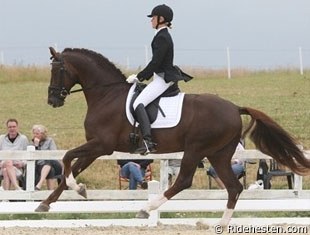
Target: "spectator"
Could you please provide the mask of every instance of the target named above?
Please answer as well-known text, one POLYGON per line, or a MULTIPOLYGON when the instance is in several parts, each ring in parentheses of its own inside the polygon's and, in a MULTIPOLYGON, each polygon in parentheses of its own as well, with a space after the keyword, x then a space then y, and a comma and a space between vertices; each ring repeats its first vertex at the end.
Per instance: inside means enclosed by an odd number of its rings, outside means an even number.
MULTIPOLYGON (((29 142, 26 136, 20 133, 19 132, 18 120, 12 118, 7 120, 6 124, 7 128, 7 134, 0 136, 0 150, 26 150, 29 142)), ((22 176, 26 162, 19 160, 4 160, 0 162, 0 174, 3 178, 2 186, 4 190, 10 190, 12 187, 16 190, 22 190, 18 183, 18 178, 22 177, 22 176)))
POLYGON ((171 187, 174 180, 173 181, 173 177, 176 178, 179 173, 181 164, 181 159, 171 159, 169 160, 168 161, 168 186, 171 187))
MULTIPOLYGON (((231 160, 232 168, 233 171, 236 176, 240 175, 244 170, 244 162, 236 158, 231 160)), ((223 183, 217 175, 213 167, 212 166, 209 168, 209 172, 210 174, 214 179, 217 183, 218 185, 221 189, 225 189, 225 185, 223 183)), ((242 142, 241 140, 236 149, 237 150, 244 150, 244 145, 243 147, 242 142)))
MULTIPOLYGON (((62 174, 62 164, 57 160, 37 160, 35 167, 35 190, 41 190, 43 184, 46 180, 47 189, 52 191, 55 187, 56 180, 55 176, 62 174)), ((36 150, 56 150, 57 148, 55 143, 52 138, 47 136, 47 128, 42 125, 34 125, 32 128, 32 135, 33 133, 32 144, 35 146, 36 150)))
MULTIPOLYGON (((173 181, 173 177, 176 178, 178 175, 180 171, 181 163, 182 160, 180 159, 171 159, 169 160, 168 161, 168 185, 170 188, 175 180, 175 179, 173 181)), ((197 168, 204 168, 204 160, 203 160, 198 164, 197 168)))
POLYGON ((136 190, 138 184, 140 185, 142 189, 147 189, 148 187, 147 183, 145 180, 145 173, 147 166, 153 162, 153 160, 140 159, 138 160, 117 160, 117 164, 121 167, 120 174, 121 177, 129 179, 129 189, 132 190, 136 190))

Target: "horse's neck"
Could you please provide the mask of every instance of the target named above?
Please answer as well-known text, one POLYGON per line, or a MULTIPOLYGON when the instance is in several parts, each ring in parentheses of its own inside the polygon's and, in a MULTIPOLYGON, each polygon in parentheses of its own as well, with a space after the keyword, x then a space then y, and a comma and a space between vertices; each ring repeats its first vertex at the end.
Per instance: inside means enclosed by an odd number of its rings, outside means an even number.
POLYGON ((114 89, 114 87, 119 85, 126 84, 125 79, 122 74, 118 75, 118 74, 112 71, 113 72, 106 71, 101 68, 99 68, 95 66, 89 66, 88 68, 84 69, 78 69, 79 84, 83 87, 81 88, 88 93, 87 91, 90 90, 95 93, 97 90, 101 90, 102 94, 105 90, 114 89))
POLYGON ((123 101, 125 102, 127 97, 128 92, 130 88, 130 86, 126 83, 117 83, 107 86, 104 85, 100 86, 96 86, 92 88, 86 89, 85 88, 84 93, 88 107, 89 108, 96 107, 94 106, 108 105, 111 103, 116 103, 123 101))
POLYGON ((108 86, 115 83, 120 83, 125 82, 125 76, 112 64, 108 64, 111 63, 104 60, 100 61, 97 57, 98 62, 96 59, 86 55, 82 56, 78 53, 72 53, 66 57, 68 63, 73 67, 76 72, 77 77, 79 78, 79 82, 85 90, 90 87, 95 86, 108 86))
POLYGON ((103 64, 108 62, 104 61, 99 65, 94 59, 90 62, 84 57, 74 55, 69 57, 68 56, 68 61, 74 68, 77 74, 78 79, 84 93, 88 106, 97 102, 103 102, 116 94, 121 95, 120 90, 124 93, 124 92, 128 93, 129 87, 125 80, 125 77, 117 68, 110 64, 103 64))

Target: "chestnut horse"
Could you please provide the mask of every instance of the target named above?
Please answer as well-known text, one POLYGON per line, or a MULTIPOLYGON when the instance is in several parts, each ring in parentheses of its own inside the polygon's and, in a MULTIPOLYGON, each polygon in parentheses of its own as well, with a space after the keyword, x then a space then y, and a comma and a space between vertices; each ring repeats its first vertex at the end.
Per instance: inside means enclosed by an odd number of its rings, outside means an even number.
MULTIPOLYGON (((274 121, 263 113, 252 108, 240 107, 215 95, 207 94, 185 94, 181 119, 178 125, 172 128, 153 129, 152 133, 154 140, 157 144, 157 154, 184 151, 180 172, 173 186, 157 198, 147 203, 137 214, 137 218, 147 218, 150 211, 156 209, 165 202, 183 190, 190 187, 198 164, 206 156, 227 188, 228 196, 228 202, 220 223, 224 226, 228 224, 239 196, 243 189, 241 184, 234 175, 230 162, 242 134, 242 124, 241 115, 251 115, 251 121, 246 131, 251 133, 251 139, 259 150, 275 159, 295 172, 302 175, 309 174, 310 162, 296 145, 296 141, 274 121)), ((133 130, 125 114, 125 103, 131 84, 126 83, 126 78, 116 66, 100 54, 86 49, 65 49, 61 54, 50 47, 52 62, 51 78, 48 93, 48 103, 54 107, 59 107, 63 105, 66 97, 75 84, 80 84, 86 99, 88 108, 84 124, 87 142, 82 145, 67 152, 63 158, 64 168, 64 176, 60 184, 50 196, 39 205, 36 211, 48 211, 50 204, 56 201, 67 186, 85 197, 86 192, 84 184, 77 184, 75 178, 100 156, 113 154, 113 151, 128 152, 130 148, 129 133, 133 130), (75 163, 71 167, 72 159, 76 159, 75 163)))

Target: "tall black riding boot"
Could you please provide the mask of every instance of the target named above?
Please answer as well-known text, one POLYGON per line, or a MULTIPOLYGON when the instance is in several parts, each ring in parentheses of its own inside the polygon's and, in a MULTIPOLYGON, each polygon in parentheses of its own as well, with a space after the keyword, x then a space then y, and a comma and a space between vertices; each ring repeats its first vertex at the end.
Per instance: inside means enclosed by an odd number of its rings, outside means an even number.
POLYGON ((139 123, 139 125, 143 138, 143 146, 137 149, 136 150, 134 153, 138 153, 142 155, 147 155, 148 153, 152 153, 156 152, 155 145, 156 145, 153 141, 152 143, 151 134, 151 128, 149 118, 146 112, 145 108, 143 104, 139 104, 135 110, 135 114, 136 118, 139 123))

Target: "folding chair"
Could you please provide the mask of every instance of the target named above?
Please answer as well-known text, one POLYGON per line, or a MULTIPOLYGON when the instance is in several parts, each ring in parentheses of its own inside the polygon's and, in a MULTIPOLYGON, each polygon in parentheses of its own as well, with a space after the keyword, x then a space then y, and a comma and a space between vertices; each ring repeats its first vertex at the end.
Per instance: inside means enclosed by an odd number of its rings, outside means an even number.
POLYGON ((271 182, 272 177, 286 176, 287 177, 288 187, 289 189, 293 189, 294 179, 294 173, 290 171, 286 171, 285 167, 283 167, 283 165, 278 163, 276 160, 272 159, 270 161, 270 168, 268 172, 266 177, 266 181, 264 183, 264 188, 266 189, 270 189, 271 187, 270 180, 271 182))

